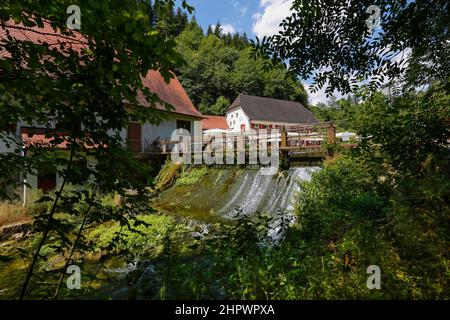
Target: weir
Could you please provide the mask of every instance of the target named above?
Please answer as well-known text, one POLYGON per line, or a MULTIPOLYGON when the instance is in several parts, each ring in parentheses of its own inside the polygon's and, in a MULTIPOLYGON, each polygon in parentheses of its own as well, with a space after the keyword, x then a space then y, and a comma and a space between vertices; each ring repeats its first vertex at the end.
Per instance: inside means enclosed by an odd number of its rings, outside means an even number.
POLYGON ((272 176, 262 174, 262 169, 238 169, 234 168, 224 169, 209 168, 207 174, 197 183, 187 186, 175 186, 163 192, 156 202, 157 207, 166 212, 171 212, 175 214, 207 222, 215 222, 235 218, 237 214, 251 215, 257 212, 273 215, 281 214, 286 218, 293 219, 293 202, 295 193, 299 190, 298 181, 309 181, 313 173, 321 169, 318 167, 299 167, 280 172, 272 176))

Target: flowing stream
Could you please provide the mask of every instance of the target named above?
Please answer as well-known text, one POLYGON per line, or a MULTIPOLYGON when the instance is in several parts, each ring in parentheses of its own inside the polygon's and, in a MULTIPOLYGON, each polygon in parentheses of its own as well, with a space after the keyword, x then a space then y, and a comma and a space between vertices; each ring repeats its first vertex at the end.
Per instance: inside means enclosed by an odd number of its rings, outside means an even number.
MULTIPOLYGON (((155 202, 156 207, 163 212, 173 215, 177 220, 196 230, 191 234, 200 237, 208 232, 211 223, 228 221, 236 218, 237 214, 250 216, 258 212, 268 214, 272 216, 268 232, 268 243, 275 243, 282 238, 286 226, 295 221, 294 204, 295 195, 299 190, 299 181, 309 181, 312 173, 318 171, 320 167, 301 167, 291 169, 272 176, 264 175, 262 169, 248 169, 232 168, 228 169, 210 168, 207 174, 194 184, 186 186, 176 185, 164 192, 155 202)), ((157 267, 153 264, 144 261, 131 264, 122 269, 110 270, 112 271, 126 274, 140 264, 139 270, 142 270, 134 285, 140 292, 154 281, 157 267)), ((116 292, 119 297, 126 294, 127 289, 122 289, 116 292)))

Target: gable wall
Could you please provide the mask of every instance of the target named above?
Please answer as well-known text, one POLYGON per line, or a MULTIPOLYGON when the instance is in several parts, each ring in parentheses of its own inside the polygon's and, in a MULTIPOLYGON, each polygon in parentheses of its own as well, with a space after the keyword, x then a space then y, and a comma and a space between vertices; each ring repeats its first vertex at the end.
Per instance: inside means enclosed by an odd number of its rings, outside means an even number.
POLYGON ((245 125, 246 130, 250 130, 250 120, 249 118, 242 109, 243 108, 239 107, 231 110, 227 111, 226 115, 226 119, 229 126, 232 131, 241 131, 241 125, 245 125))

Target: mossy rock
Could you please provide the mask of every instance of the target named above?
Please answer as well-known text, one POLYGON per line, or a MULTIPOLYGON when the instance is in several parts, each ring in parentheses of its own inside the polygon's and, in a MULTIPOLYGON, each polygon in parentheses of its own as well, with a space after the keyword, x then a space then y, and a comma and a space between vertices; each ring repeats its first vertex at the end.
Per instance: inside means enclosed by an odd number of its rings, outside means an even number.
POLYGON ((182 164, 167 162, 163 167, 160 172, 156 178, 156 180, 155 187, 156 191, 162 191, 172 186, 175 182, 181 175, 182 169, 182 164))
POLYGON ((205 166, 200 168, 191 168, 183 172, 181 176, 176 182, 175 184, 178 186, 191 186, 196 184, 200 182, 203 177, 207 174, 208 174, 208 170, 205 166))

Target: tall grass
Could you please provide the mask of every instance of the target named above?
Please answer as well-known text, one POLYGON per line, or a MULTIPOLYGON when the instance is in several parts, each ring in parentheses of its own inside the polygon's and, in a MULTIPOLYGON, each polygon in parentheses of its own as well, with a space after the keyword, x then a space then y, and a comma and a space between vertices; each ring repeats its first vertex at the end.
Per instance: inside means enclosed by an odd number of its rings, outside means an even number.
POLYGON ((27 209, 22 206, 21 204, 9 202, 2 202, 0 205, 0 227, 16 223, 27 222, 31 220, 31 216, 27 213, 27 209))
POLYGON ((0 202, 0 227, 7 225, 26 222, 31 222, 32 216, 39 212, 47 209, 47 203, 36 203, 43 195, 41 190, 33 189, 28 189, 25 204, 20 200, 14 201, 6 201, 0 202))

